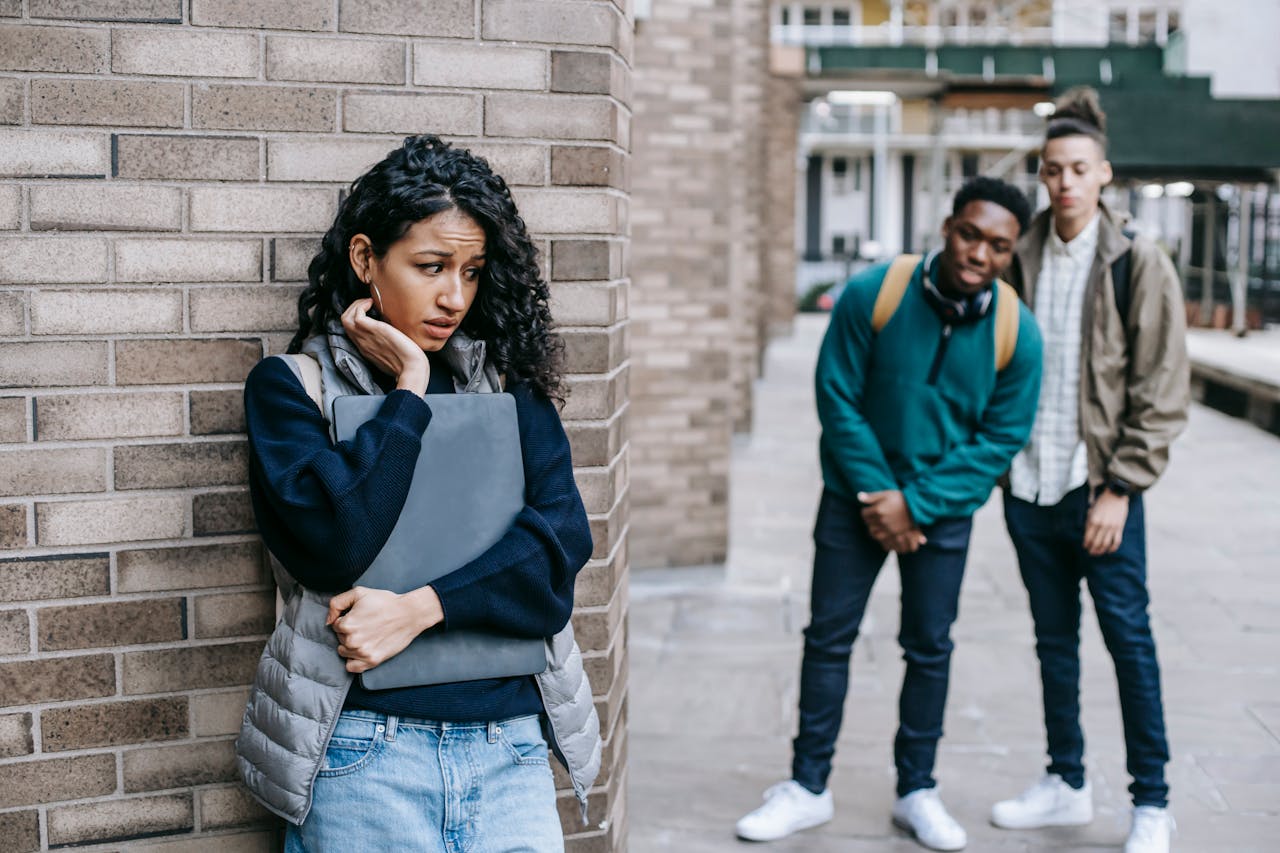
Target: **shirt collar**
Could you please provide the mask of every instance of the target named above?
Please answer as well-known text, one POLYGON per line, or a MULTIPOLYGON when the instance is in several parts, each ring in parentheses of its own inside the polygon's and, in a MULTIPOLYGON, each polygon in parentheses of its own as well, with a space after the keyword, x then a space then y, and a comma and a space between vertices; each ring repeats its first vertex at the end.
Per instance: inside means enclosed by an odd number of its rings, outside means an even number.
POLYGON ((1096 213, 1082 231, 1069 241, 1063 241, 1057 233, 1052 220, 1050 222, 1048 247, 1054 255, 1067 256, 1077 261, 1088 261, 1096 251, 1101 217, 1100 212, 1096 213))

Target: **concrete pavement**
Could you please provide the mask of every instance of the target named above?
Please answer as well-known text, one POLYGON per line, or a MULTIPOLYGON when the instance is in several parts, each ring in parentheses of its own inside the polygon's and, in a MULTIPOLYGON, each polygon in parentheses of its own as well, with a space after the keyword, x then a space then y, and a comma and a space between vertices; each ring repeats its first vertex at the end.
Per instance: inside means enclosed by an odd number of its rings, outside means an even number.
MULTIPOLYGON (((802 628, 807 620, 812 524, 820 489, 811 376, 825 317, 801 316, 794 335, 772 345, 758 390, 755 430, 735 447, 731 492, 732 542, 726 566, 632 572, 630 623, 629 821, 632 852, 747 851, 732 835, 734 820, 759 803, 762 790, 787 775, 795 724, 802 628)), ((1245 422, 1196 406, 1188 433, 1177 443, 1169 474, 1147 497, 1153 614, 1174 760, 1169 767, 1179 851, 1277 851, 1280 843, 1280 440, 1245 422)), ((970 833, 969 851, 1098 851, 1120 849, 1128 829, 1127 778, 1113 671, 1090 611, 1083 627, 1083 719, 1097 815, 1091 827, 1034 832, 1002 832, 986 823, 991 802, 1015 793, 1043 773, 1043 732, 1030 618, 996 495, 977 517, 955 640, 949 707, 937 772, 944 800, 970 833)), ((838 810, 832 824, 759 849, 794 851, 915 851, 921 848, 889 824, 893 784, 891 749, 902 666, 896 641, 898 577, 891 561, 877 584, 854 655, 848 702, 831 784, 838 810)))

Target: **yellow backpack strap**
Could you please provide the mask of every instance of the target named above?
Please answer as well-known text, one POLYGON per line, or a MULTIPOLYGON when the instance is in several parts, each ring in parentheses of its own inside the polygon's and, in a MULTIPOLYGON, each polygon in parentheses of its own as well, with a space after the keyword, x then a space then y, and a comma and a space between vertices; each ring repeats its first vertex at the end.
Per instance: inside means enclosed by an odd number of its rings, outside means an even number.
POLYGON ((995 362, 997 371, 1002 371, 1008 365, 1015 351, 1018 337, 1020 317, 1019 298, 1013 287, 1002 280, 996 280, 997 290, 995 333, 995 362))
POLYGON ((921 255, 900 255, 890 265, 881 284, 873 309, 872 320, 872 329, 876 334, 883 329, 898 308, 912 275, 921 259, 921 255))
POLYGON ((315 359, 306 354, 284 354, 282 357, 290 360, 294 365, 308 396, 315 404, 323 414, 322 389, 322 378, 320 366, 315 359))

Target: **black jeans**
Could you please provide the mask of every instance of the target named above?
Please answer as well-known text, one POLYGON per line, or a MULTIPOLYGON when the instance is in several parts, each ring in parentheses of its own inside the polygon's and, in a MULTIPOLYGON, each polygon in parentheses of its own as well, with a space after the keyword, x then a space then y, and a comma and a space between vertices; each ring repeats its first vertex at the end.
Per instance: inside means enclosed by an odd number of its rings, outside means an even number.
POLYGON ((1005 518, 1029 596, 1041 673, 1050 773, 1058 774, 1076 789, 1084 785, 1084 738, 1080 723, 1079 680, 1080 583, 1084 580, 1092 597, 1101 632, 1116 672, 1127 755, 1127 768, 1134 781, 1129 788, 1135 806, 1166 806, 1168 793, 1163 770, 1169 758, 1162 705, 1159 666, 1149 622, 1144 517, 1141 495, 1132 496, 1120 548, 1114 553, 1092 558, 1082 546, 1089 503, 1089 488, 1082 485, 1053 506, 1040 506, 1005 495, 1005 518))
MULTIPOLYGON (((814 535, 816 548, 811 596, 811 624, 806 628, 799 701, 799 732, 793 743, 792 778, 815 794, 825 790, 847 693, 850 655, 872 587, 887 555, 866 529, 858 503, 824 491, 818 513, 814 535)), ((952 647, 949 633, 956 616, 971 526, 970 518, 941 521, 923 530, 929 542, 914 554, 899 556, 902 594, 899 640, 907 667, 899 700, 899 727, 894 744, 898 796, 936 785, 932 775, 938 741, 941 736, 952 647)))

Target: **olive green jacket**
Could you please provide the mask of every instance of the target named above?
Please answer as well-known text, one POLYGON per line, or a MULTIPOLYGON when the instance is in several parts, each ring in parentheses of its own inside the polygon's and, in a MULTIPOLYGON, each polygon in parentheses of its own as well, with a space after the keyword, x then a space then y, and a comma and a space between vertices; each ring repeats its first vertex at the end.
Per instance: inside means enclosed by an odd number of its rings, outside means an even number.
MULTIPOLYGON (((1168 464, 1170 445, 1186 426, 1190 399, 1189 364, 1186 347, 1186 319, 1181 283, 1171 261, 1157 245, 1140 235, 1131 240, 1123 233, 1124 219, 1102 206, 1098 245, 1085 297, 1079 397, 1080 433, 1087 449, 1090 484, 1095 487, 1116 478, 1140 490, 1153 486, 1168 464), (1131 248, 1128 318, 1121 318, 1112 280, 1112 264, 1131 248)), ((1007 277, 1029 306, 1035 305, 1035 289, 1052 220, 1047 209, 1037 215, 1017 246, 1015 258, 1007 277)))

